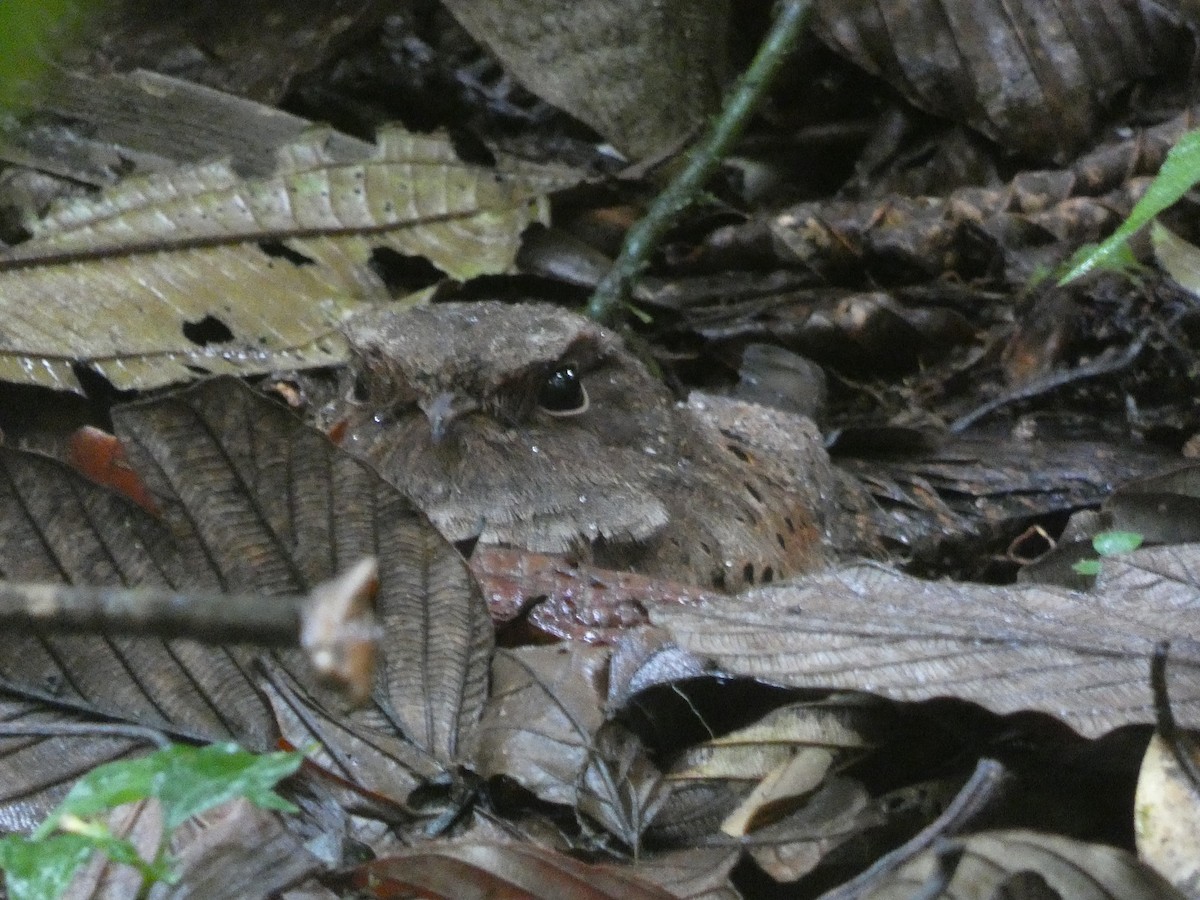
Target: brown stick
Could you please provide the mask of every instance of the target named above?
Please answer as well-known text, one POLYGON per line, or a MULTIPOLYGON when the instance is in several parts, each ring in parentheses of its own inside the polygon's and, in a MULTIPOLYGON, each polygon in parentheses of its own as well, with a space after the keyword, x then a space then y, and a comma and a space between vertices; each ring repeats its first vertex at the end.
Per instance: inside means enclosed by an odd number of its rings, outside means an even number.
POLYGON ((163 638, 185 638, 209 644, 253 644, 269 647, 302 647, 317 673, 339 685, 360 700, 370 692, 377 630, 369 604, 377 584, 377 563, 369 557, 304 595, 222 594, 178 591, 155 587, 124 588, 0 581, 0 626, 50 632, 121 634, 163 638))

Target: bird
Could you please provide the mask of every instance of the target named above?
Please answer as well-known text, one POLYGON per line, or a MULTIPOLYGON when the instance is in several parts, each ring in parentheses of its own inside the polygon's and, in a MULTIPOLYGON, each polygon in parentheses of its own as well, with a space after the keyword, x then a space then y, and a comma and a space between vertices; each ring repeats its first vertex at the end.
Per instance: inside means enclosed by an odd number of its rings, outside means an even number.
POLYGON ((408 308, 372 307, 353 314, 342 327, 352 352, 352 385, 323 413, 348 451, 369 460, 385 478, 409 495, 449 540, 504 545, 542 553, 570 553, 591 563, 730 592, 811 571, 829 562, 835 544, 869 547, 864 494, 832 466, 812 422, 751 403, 698 394, 681 403, 613 331, 555 304, 488 301, 432 303, 408 308))

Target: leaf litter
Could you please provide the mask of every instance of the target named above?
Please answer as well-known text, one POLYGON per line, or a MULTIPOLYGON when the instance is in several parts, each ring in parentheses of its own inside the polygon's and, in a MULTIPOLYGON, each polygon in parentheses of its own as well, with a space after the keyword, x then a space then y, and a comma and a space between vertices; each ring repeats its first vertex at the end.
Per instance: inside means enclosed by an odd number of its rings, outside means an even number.
MULTIPOLYGON (((780 707, 779 684, 822 694, 838 686, 894 699, 885 708, 905 717, 944 697, 967 699, 992 713, 981 720, 1020 730, 1012 714, 1039 711, 1099 742, 1115 728, 1146 732, 1155 715, 1144 673, 1150 647, 1173 638, 1171 702, 1182 722, 1196 724, 1196 657, 1186 638, 1196 633, 1191 548, 1178 545, 1105 560, 1097 590, 1089 595, 1045 588, 999 589, 918 582, 876 566, 846 569, 752 595, 754 604, 776 618, 745 616, 751 598, 700 598, 693 607, 650 606, 649 615, 668 630, 656 659, 674 664, 625 674, 646 689, 622 691, 605 653, 574 648, 544 653, 556 663, 524 661, 524 690, 541 699, 521 707, 514 735, 529 742, 567 724, 568 762, 544 787, 523 776, 539 801, 560 808, 548 835, 528 797, 508 809, 516 832, 542 837, 546 847, 483 840, 423 845, 357 871, 361 880, 457 871, 455 885, 476 887, 503 871, 511 886, 532 862, 533 895, 661 896, 624 874, 616 886, 548 847, 596 852, 607 832, 628 850, 649 834, 716 834, 690 823, 659 798, 657 766, 671 772, 670 746, 628 721, 630 708, 662 712, 653 695, 656 682, 699 711, 699 730, 773 750, 762 770, 786 789, 721 811, 740 811, 721 841, 771 843, 776 862, 755 851, 762 867, 785 881, 834 855, 831 843, 787 857, 795 835, 770 830, 808 815, 816 834, 865 842, 878 818, 822 825, 810 767, 845 742, 871 756, 876 744, 849 728, 838 734, 818 712, 799 733, 756 730, 755 721, 780 707), (722 719, 699 701, 697 692, 739 689, 750 724, 722 719), (568 671, 588 671, 587 690, 560 674, 564 655, 568 671), (780 620, 801 623, 798 637, 779 628, 780 620), (453 864, 421 865, 438 852, 453 864), (990 659, 990 678, 970 667, 990 659)), ((411 815, 407 789, 472 764, 505 697, 486 698, 490 635, 477 587, 406 505, 312 431, 292 431, 227 384, 208 385, 185 398, 151 402, 116 417, 131 458, 163 507, 162 521, 42 460, 5 450, 15 534, 0 553, 0 565, 27 578, 258 589, 266 595, 299 591, 365 548, 393 547, 387 517, 395 513, 414 530, 403 545, 419 576, 387 578, 380 600, 399 650, 385 661, 372 707, 350 713, 312 684, 294 659, 149 642, 39 636, 5 656, 13 661, 29 646, 40 666, 13 662, 8 718, 52 714, 62 725, 88 721, 95 712, 206 741, 218 732, 270 740, 320 738, 316 758, 349 782, 390 795, 392 816, 411 815), (182 672, 181 683, 160 688, 128 675, 165 666, 182 672), (430 566, 444 573, 438 602, 427 589, 430 566), (76 654, 97 664, 71 668, 76 654), (392 595, 395 583, 417 592, 392 595), (445 625, 441 601, 452 598, 445 625)), ((862 896, 905 896, 943 886, 946 896, 1175 896, 1173 890, 1119 851, 1045 834, 999 830, 936 846, 862 896)), ((170 318, 171 348, 122 356, 19 353, 20 380, 78 388, 67 361, 89 360, 117 386, 166 383, 224 369, 221 324, 237 339, 257 331, 212 303, 170 318), (184 323, 206 323, 216 349, 207 355, 177 340, 184 323), (156 351, 172 363, 144 377, 142 362, 156 351)), ((363 248, 379 244, 306 233, 296 220, 273 232, 236 234, 232 263, 319 270, 311 282, 286 283, 334 300, 309 327, 335 342, 340 306, 387 292, 364 268, 363 248)), ((130 198, 128 208, 81 213, 77 246, 67 219, 42 235, 45 256, 15 262, 1 278, 47 269, 127 264, 118 238, 111 252, 100 238, 105 228, 123 229, 147 208, 130 198)), ((185 277, 198 280, 225 265, 202 230, 189 233, 184 217, 168 223, 171 236, 149 236, 133 255, 176 254, 185 277)), ((846 774, 826 779, 839 811, 873 806, 883 787, 849 762, 846 774)), ((716 872, 705 891, 728 897, 729 843, 717 855, 680 862, 670 882, 716 872)), ((59 737, 11 742, 14 760, 44 751, 88 765, 59 737)), ((1013 95, 1003 95, 982 127, 1010 137, 1013 95)), ((271 346, 276 370, 307 344, 282 335, 271 346)), ((462 833, 494 838, 485 814, 466 812, 462 833)), ((1028 135, 1043 148, 1078 139, 1073 129, 1028 135)), ((31 786, 63 787, 71 774, 48 766, 31 786)), ((18 791, 6 808, 12 821, 37 807, 18 791)), ((90 741, 125 754, 134 743, 111 733, 90 741)), ((324 347, 297 367, 339 355, 324 347)), ((266 179, 268 196, 294 190, 266 179)), ((1089 743, 1062 740, 1076 752, 1089 743)))

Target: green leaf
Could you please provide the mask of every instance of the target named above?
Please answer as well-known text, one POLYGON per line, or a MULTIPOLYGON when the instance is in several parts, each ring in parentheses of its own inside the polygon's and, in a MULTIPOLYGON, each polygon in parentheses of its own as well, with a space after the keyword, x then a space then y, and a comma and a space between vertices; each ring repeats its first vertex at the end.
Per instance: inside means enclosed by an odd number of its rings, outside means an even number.
POLYGON ((1072 565, 1072 569, 1078 574, 1085 576, 1097 576, 1100 571, 1100 560, 1092 558, 1078 561, 1072 565))
POLYGON ((1141 546, 1144 540, 1144 536, 1138 532, 1120 531, 1105 531, 1095 535, 1092 541, 1094 549, 1102 556, 1109 556, 1117 554, 1131 552, 1141 546))
POLYGON ((9 835, 0 840, 0 866, 5 872, 5 885, 10 900, 55 900, 65 891, 79 868, 89 859, 96 848, 91 839, 75 834, 59 834, 43 840, 36 840, 17 835, 9 835))
POLYGON ((241 795, 261 808, 287 812, 299 812, 298 808, 273 791, 273 787, 281 780, 295 773, 305 758, 301 752, 279 752, 267 754, 255 754, 240 749, 234 743, 196 748, 169 748, 188 750, 192 753, 173 758, 157 796, 163 804, 167 829, 173 829, 191 817, 241 795))
POLYGON ((30 99, 29 92, 46 73, 50 62, 49 49, 62 41, 68 34, 79 9, 74 0, 4 0, 0 5, 0 108, 18 109, 30 99))
POLYGON ((278 781, 294 773, 302 761, 304 754, 282 752, 258 755, 241 750, 234 744, 215 744, 199 748, 175 745, 139 759, 111 763, 98 767, 76 783, 62 803, 35 832, 34 838, 45 837, 58 827, 65 816, 88 817, 116 806, 150 797, 157 797, 163 805, 164 821, 169 831, 187 819, 237 796, 244 796, 260 807, 293 812, 296 808, 271 790, 278 781))
POLYGON ((1081 248, 1066 264, 1068 271, 1059 281, 1060 286, 1097 269, 1125 269, 1133 258, 1126 244, 1129 238, 1158 214, 1181 198, 1184 194, 1200 181, 1200 129, 1186 133, 1170 151, 1159 172, 1143 196, 1134 207, 1126 221, 1106 240, 1099 245, 1081 248))

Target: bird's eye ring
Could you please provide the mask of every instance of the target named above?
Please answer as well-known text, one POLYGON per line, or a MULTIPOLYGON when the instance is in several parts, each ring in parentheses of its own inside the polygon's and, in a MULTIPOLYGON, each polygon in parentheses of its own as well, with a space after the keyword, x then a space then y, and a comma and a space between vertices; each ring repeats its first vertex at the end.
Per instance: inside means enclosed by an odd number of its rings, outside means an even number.
POLYGON ((588 409, 590 402, 585 388, 580 380, 577 366, 572 363, 565 363, 558 366, 548 374, 541 386, 538 398, 538 403, 542 410, 550 415, 562 417, 580 415, 588 409))

